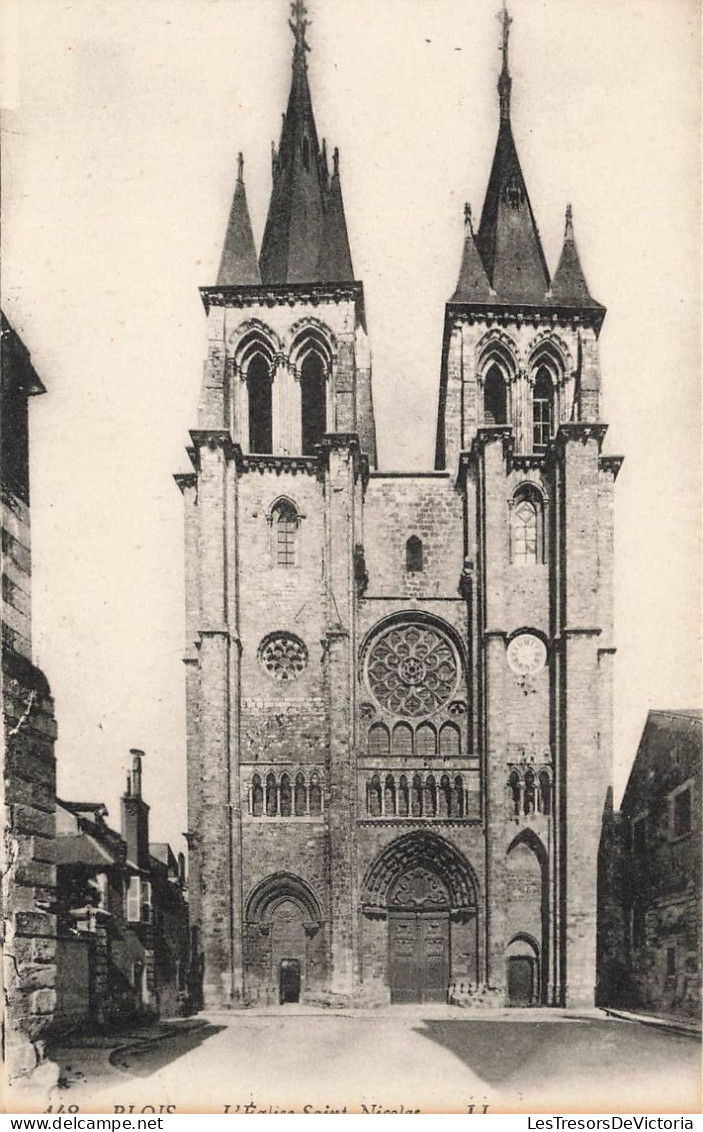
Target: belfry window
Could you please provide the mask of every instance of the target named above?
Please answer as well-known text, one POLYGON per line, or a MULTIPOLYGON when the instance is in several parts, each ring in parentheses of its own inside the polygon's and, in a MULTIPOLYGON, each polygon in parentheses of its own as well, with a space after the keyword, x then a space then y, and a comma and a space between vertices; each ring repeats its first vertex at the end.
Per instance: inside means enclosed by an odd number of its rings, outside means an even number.
POLYGON ((314 455, 316 446, 320 444, 326 429, 326 379, 324 363, 319 354, 312 349, 305 357, 302 363, 300 377, 301 391, 302 455, 314 455))
POLYGON ((407 540, 406 547, 406 571, 409 573, 418 573, 423 571, 423 545, 421 540, 417 536, 412 536, 407 540))
POLYGON ((246 381, 248 396, 249 420, 249 452, 254 453, 272 453, 272 385, 268 363, 262 354, 256 354, 249 363, 246 381))
POLYGON ((541 366, 538 370, 536 376, 533 397, 533 449, 536 453, 545 451, 552 436, 553 428, 553 384, 549 369, 545 366, 541 366))
POLYGON ((496 425, 505 424, 507 420, 507 409, 506 388, 504 378, 499 366, 494 364, 489 369, 485 379, 484 392, 484 425, 496 425))

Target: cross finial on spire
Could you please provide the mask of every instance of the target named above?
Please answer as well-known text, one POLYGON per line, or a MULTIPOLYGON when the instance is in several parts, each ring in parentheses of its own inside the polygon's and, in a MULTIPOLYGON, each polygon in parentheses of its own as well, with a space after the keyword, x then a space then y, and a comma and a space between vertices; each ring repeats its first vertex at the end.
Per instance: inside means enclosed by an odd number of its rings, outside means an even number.
POLYGON ((501 51, 503 58, 503 73, 508 74, 508 54, 510 27, 513 21, 508 12, 505 0, 504 0, 502 10, 496 15, 502 25, 502 32, 501 51))
POLYGON ((472 212, 470 203, 466 202, 464 206, 464 221, 467 232, 473 235, 472 212))
POLYGON ((511 79, 509 74, 508 55, 510 27, 513 21, 508 12, 505 0, 503 0, 503 5, 497 16, 502 26, 501 44, 500 48, 502 55, 502 67, 498 85, 500 100, 500 112, 502 121, 508 121, 510 116, 510 101, 511 79))
POLYGON ((565 240, 573 240, 574 233, 573 230, 573 219, 572 206, 569 202, 566 207, 565 218, 565 240))
POLYGON ((306 33, 309 22, 307 19, 307 9, 302 0, 292 0, 291 5, 291 20, 289 20, 289 25, 296 41, 296 56, 304 57, 304 52, 311 50, 306 40, 306 33))
POLYGON ((242 152, 240 151, 237 156, 237 182, 243 182, 243 178, 244 160, 242 152))

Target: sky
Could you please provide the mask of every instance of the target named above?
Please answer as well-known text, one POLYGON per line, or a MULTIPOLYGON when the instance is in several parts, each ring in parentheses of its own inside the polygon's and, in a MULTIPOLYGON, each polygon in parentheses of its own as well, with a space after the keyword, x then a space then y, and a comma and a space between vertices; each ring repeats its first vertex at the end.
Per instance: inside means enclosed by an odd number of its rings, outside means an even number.
MULTIPOLYGON (((252 222, 259 247, 270 193, 270 151, 287 99, 292 45, 286 0, 5 0, 0 10, 2 138, 2 304, 26 343, 48 392, 31 405, 31 458, 34 650, 56 696, 59 793, 63 798, 105 800, 116 825, 131 746, 145 749, 144 793, 152 808, 151 837, 182 849, 185 813, 182 502, 172 474, 189 469, 185 449, 195 416, 207 334, 197 287, 214 284, 236 175, 236 154, 242 149, 252 222)), ((700 303, 699 4, 694 0, 511 0, 512 120, 520 158, 551 271, 557 264, 566 202, 572 202, 578 246, 592 294, 609 309, 600 340, 605 419, 610 424, 603 451, 626 456, 616 487, 616 658, 614 780, 618 800, 649 708, 699 707, 700 303)), ((461 254, 464 200, 480 213, 497 133, 498 0, 310 0, 310 78, 318 132, 340 148, 342 184, 356 277, 365 281, 381 469, 432 467, 444 305, 454 289, 461 254)))

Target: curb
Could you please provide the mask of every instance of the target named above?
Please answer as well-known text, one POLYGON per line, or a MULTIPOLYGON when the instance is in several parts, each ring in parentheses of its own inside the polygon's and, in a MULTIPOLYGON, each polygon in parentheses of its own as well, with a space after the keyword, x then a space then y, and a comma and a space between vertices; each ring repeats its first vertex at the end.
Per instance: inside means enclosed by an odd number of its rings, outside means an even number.
POLYGON ((170 1030, 153 1035, 140 1038, 135 1037, 111 1048, 107 1057, 107 1061, 112 1067, 117 1068, 113 1059, 121 1055, 132 1053, 167 1040, 205 1028, 208 1023, 204 1020, 194 1020, 187 1026, 180 1027, 175 1030, 170 1030))
POLYGON ((658 1018, 654 1016, 644 1015, 602 1007, 602 1012, 608 1016, 624 1021, 631 1022, 698 1040, 701 1040, 701 1027, 693 1023, 687 1023, 665 1018, 658 1018))

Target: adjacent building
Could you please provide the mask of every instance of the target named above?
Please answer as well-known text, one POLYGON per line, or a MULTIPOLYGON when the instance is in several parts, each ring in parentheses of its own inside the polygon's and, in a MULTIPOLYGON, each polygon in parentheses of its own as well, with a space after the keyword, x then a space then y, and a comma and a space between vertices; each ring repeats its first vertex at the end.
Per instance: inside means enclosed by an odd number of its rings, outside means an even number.
POLYGON ((603 908, 601 1001, 606 1004, 671 1015, 700 1017, 701 921, 701 793, 703 738, 701 710, 650 710, 619 811, 613 824, 607 868, 602 877, 607 903, 603 908))
POLYGON ((55 798, 56 770, 54 748, 57 730, 48 678, 32 661, 32 632, 29 449, 29 398, 45 392, 26 347, 5 316, 0 315, 1 353, 0 457, 2 618, 2 705, 3 715, 0 787, 0 816, 3 826, 0 866, 2 901, 2 939, 5 1004, 3 1019, 4 1056, 9 1079, 19 1080, 31 1076, 44 1062, 43 1074, 48 1084, 57 1071, 45 1061, 45 1042, 52 1023, 55 1004, 56 923, 52 908, 55 894, 55 798))
POLYGON ((102 803, 59 801, 57 812, 57 895, 58 929, 56 1030, 93 1025, 107 1027, 140 1018, 177 1015, 187 1009, 188 919, 184 872, 167 844, 149 845, 148 806, 142 796, 142 753, 134 750, 132 769, 121 804, 121 834, 106 824, 107 810, 102 803))
POLYGON ((477 231, 467 205, 458 283, 445 308, 434 469, 399 473, 378 469, 363 282, 354 273, 343 204, 339 154, 319 142, 308 79, 306 8, 292 4, 294 42, 291 91, 272 168, 273 185, 260 255, 255 252, 241 161, 217 281, 202 291, 210 336, 188 474, 176 477, 184 497, 187 583, 186 671, 191 915, 203 950, 205 997, 209 1004, 298 1001, 377 1003, 435 1001, 586 1005, 594 1002, 596 974, 596 873, 601 820, 611 773, 613 494, 621 459, 604 455, 598 340, 606 309, 591 296, 577 251, 571 210, 567 208, 563 249, 553 276, 546 261, 511 127, 510 19, 504 10, 496 150, 477 231))

